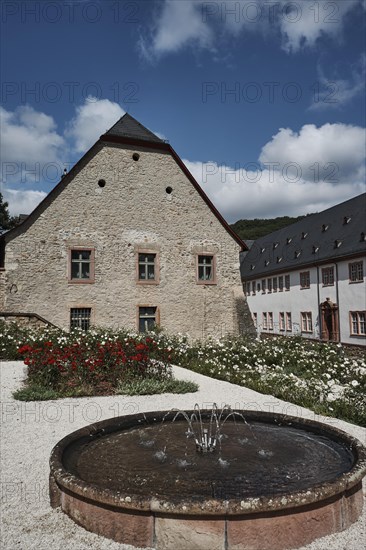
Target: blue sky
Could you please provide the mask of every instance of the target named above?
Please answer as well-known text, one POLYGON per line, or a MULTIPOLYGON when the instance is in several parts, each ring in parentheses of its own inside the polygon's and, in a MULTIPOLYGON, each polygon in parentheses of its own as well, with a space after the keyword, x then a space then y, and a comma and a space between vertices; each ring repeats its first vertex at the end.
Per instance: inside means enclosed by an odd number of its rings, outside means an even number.
POLYGON ((220 1, 181 0, 121 1, 98 0, 8 1, 1 2, 1 189, 14 213, 29 213, 58 181, 63 168, 72 166, 107 128, 126 112, 169 141, 229 223, 241 218, 270 217, 319 211, 365 191, 365 45, 365 3, 361 0, 298 0, 293 2, 261 0, 220 1))

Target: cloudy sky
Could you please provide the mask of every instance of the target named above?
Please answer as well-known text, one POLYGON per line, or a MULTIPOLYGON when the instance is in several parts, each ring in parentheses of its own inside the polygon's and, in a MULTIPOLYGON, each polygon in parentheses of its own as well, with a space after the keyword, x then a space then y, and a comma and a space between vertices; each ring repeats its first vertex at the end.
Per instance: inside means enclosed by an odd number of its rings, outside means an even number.
POLYGON ((362 0, 275 0, 202 1, 198 0, 72 0, 32 1, 14 0, 1 3, 1 55, 2 77, 0 114, 1 132, 1 191, 9 202, 11 213, 29 213, 58 182, 64 168, 69 169, 119 117, 128 112, 161 137, 168 140, 227 220, 233 222, 241 218, 271 217, 320 211, 365 191, 365 56, 364 42, 366 3, 362 0))

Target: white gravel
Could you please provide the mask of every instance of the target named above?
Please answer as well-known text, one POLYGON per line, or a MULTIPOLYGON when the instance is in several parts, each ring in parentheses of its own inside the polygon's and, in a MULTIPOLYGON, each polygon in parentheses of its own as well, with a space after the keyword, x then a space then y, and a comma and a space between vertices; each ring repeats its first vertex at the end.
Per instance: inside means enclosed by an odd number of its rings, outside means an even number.
MULTIPOLYGON (((93 549, 126 550, 134 547, 116 543, 91 533, 78 526, 58 509, 51 509, 48 498, 49 457, 53 446, 67 434, 93 422, 115 416, 155 410, 168 410, 172 408, 192 409, 196 402, 202 407, 216 402, 219 407, 228 404, 235 408, 271 411, 319 420, 337 427, 355 436, 365 444, 366 440, 366 429, 338 420, 319 416, 306 409, 242 387, 208 378, 175 366, 174 373, 176 377, 196 381, 200 387, 199 391, 191 394, 177 395, 168 394, 136 397, 122 396, 84 398, 42 402, 19 402, 12 399, 12 392, 21 386, 26 372, 22 362, 3 362, 0 366, 1 404, 2 417, 0 426, 1 474, 1 548, 5 550, 82 550, 93 549)), ((359 550, 365 547, 366 535, 366 504, 363 516, 346 531, 322 538, 302 548, 308 550, 359 550)))

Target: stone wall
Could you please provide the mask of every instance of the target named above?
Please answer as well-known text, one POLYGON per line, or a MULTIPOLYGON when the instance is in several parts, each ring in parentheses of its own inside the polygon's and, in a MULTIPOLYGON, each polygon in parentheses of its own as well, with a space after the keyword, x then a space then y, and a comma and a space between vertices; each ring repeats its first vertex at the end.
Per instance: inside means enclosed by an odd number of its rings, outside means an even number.
POLYGON ((161 327, 170 333, 185 333, 194 338, 218 337, 225 334, 238 332, 252 325, 242 290, 239 268, 239 245, 225 229, 190 182, 169 153, 139 148, 140 158, 137 162, 132 159, 132 153, 137 150, 124 146, 109 145, 103 147, 67 185, 30 226, 7 244, 5 261, 6 277, 5 311, 33 311, 61 328, 69 329, 71 307, 92 307, 92 323, 101 326, 138 329, 138 306, 158 306, 161 327), (68 250, 75 246, 93 248, 95 252, 95 283, 73 284, 68 281, 68 250), (159 255, 160 271, 159 285, 148 285, 137 283, 136 266, 137 253, 142 249, 154 250, 159 255), (216 255, 217 285, 196 284, 196 254, 216 255), (98 184, 101 178, 107 183, 102 189, 98 184), (174 190, 169 194, 165 191, 168 186, 174 190))

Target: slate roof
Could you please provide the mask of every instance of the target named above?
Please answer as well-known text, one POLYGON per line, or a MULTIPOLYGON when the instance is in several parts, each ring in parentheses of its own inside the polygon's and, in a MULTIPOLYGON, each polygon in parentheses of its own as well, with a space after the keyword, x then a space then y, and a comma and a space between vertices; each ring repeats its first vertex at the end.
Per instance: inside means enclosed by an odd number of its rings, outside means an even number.
POLYGON ((366 253, 366 193, 356 197, 328 209, 322 212, 310 215, 295 223, 256 240, 241 263, 241 273, 242 279, 247 280, 257 278, 278 272, 289 271, 316 264, 330 262, 349 256, 366 253))
POLYGON ((122 117, 107 131, 105 135, 111 136, 124 137, 136 139, 151 142, 158 142, 163 143, 163 141, 134 118, 127 113, 122 117))

